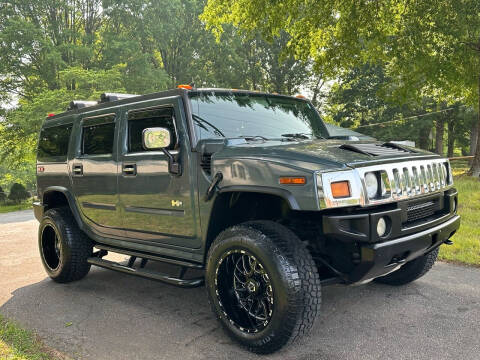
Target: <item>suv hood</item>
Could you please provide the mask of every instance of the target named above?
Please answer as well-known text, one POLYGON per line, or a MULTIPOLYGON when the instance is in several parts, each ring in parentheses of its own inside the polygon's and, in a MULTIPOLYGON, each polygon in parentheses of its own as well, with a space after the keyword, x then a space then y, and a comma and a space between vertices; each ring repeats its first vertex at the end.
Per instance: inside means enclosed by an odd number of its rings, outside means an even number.
MULTIPOLYGON (((407 160, 409 158, 416 159, 438 157, 438 155, 430 152, 402 145, 372 141, 356 141, 322 140, 288 141, 267 141, 261 140, 247 141, 243 139, 229 139, 223 141, 218 151, 214 151, 214 159, 241 158, 247 158, 284 163, 297 167, 308 169, 317 170, 337 168, 354 167, 407 160)), ((205 148, 203 152, 210 152, 205 148)))

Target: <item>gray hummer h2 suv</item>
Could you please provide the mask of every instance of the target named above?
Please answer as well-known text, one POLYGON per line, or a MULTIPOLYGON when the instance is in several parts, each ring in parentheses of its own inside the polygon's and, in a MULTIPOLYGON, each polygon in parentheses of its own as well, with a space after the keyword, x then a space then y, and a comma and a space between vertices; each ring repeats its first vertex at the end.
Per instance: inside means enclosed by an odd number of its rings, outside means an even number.
POLYGON ((73 101, 67 112, 48 117, 43 124, 38 144, 37 175, 39 202, 35 204, 35 214, 39 222, 39 249, 45 269, 53 280, 63 283, 82 279, 94 265, 183 287, 206 286, 212 309, 229 335, 252 351, 263 353, 272 352, 302 336, 311 328, 320 309, 322 286, 335 283, 354 284, 372 280, 392 285, 402 285, 414 281, 429 271, 436 260, 440 244, 449 244, 460 223, 457 213, 457 196, 448 159, 422 150, 390 143, 351 140, 330 134, 313 105, 303 98, 247 91, 216 89, 198 89, 182 86, 177 89, 148 95, 104 94, 98 102, 73 101), (110 252, 131 256, 129 262, 115 262, 103 258, 110 252), (169 263, 177 272, 159 271, 151 262, 169 263))

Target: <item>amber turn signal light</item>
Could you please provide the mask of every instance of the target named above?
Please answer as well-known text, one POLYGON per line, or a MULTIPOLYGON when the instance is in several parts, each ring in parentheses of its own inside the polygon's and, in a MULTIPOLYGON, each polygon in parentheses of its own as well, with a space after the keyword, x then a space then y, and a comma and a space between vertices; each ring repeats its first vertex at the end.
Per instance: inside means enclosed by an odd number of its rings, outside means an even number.
POLYGON ((332 196, 335 198, 342 198, 349 197, 351 196, 349 182, 347 181, 338 181, 340 182, 335 182, 331 183, 331 188, 332 196))
POLYGON ((304 185, 306 182, 306 178, 304 177, 281 177, 279 178, 279 182, 280 184, 289 185, 304 185))

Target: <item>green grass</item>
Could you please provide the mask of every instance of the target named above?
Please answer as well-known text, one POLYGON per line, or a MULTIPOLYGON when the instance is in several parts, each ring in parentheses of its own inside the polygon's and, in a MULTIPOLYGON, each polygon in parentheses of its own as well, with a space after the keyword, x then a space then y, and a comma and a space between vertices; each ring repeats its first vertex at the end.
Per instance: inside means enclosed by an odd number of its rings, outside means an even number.
POLYGON ((6 204, 0 205, 0 213, 6 213, 15 211, 24 210, 32 208, 32 203, 31 201, 28 201, 17 204, 6 204))
POLYGON ((450 262, 472 265, 480 267, 480 179, 475 178, 465 175, 469 168, 467 162, 452 161, 453 172, 455 176, 454 181, 455 186, 459 193, 459 199, 458 212, 461 216, 461 225, 459 229, 452 239, 455 245, 441 247, 439 259, 450 262))
POLYGON ((0 359, 11 360, 50 360, 59 359, 38 340, 32 332, 21 328, 16 324, 6 319, 0 314, 0 359))

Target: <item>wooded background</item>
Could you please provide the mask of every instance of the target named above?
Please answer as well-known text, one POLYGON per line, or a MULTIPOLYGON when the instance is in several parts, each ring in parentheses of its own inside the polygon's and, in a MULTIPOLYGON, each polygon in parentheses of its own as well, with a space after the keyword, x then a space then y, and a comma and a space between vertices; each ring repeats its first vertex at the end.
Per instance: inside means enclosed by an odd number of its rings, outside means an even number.
POLYGON ((46 115, 63 111, 72 99, 98 99, 102 92, 148 93, 171 88, 183 83, 194 83, 196 87, 220 87, 259 90, 289 94, 303 93, 312 99, 326 121, 370 135, 382 140, 414 140, 417 146, 450 156, 477 154, 473 174, 480 174, 480 142, 478 142, 480 71, 480 2, 476 0, 371 1, 367 0, 279 1, 259 0, 151 0, 3 0, 0 6, 0 185, 8 188, 15 181, 34 189, 35 149, 39 129, 46 115))

